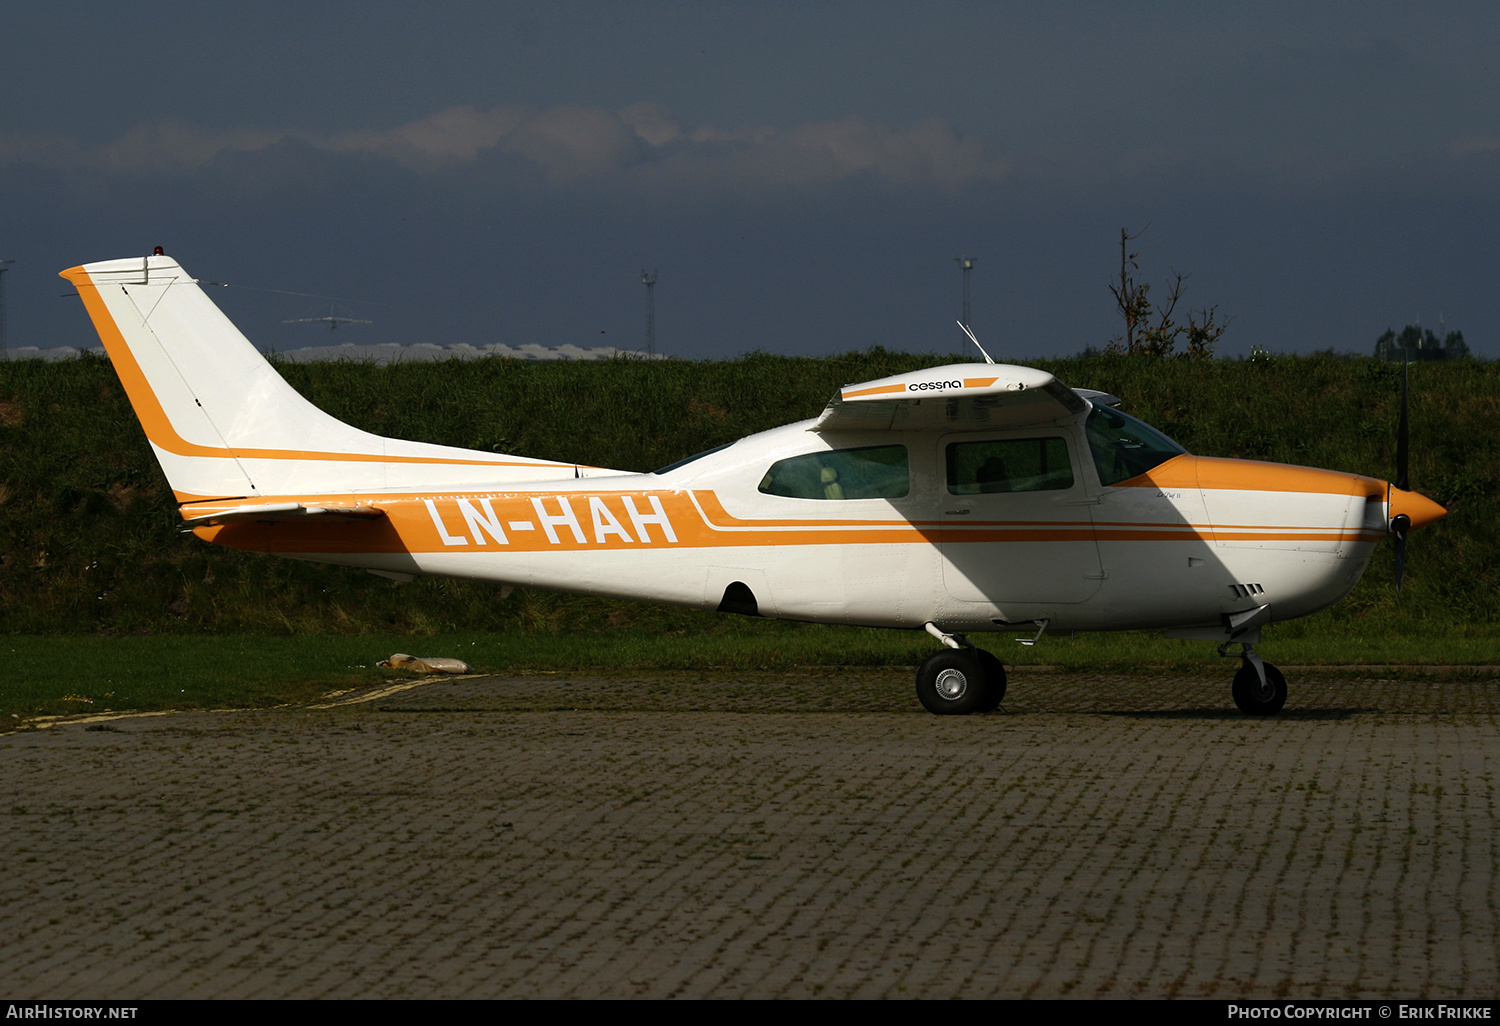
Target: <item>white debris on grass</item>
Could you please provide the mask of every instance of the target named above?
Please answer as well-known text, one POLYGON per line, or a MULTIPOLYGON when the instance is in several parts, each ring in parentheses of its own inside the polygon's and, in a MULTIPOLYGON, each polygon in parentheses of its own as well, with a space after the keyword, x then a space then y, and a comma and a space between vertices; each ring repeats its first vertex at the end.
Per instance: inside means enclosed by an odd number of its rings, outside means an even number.
POLYGON ((463 674, 472 673, 471 667, 461 660, 448 657, 417 657, 402 653, 395 653, 388 659, 377 664, 380 668, 403 669, 419 673, 463 674))

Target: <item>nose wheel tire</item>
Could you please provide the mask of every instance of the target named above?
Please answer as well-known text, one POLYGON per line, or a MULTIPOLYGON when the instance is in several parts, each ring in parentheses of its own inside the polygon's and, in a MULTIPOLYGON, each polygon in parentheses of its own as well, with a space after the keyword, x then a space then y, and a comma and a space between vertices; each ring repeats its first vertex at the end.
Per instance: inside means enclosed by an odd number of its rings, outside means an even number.
POLYGON ((937 715, 961 715, 990 710, 997 706, 1005 691, 1005 674, 997 659, 988 653, 977 650, 978 656, 966 649, 945 649, 926 659, 918 670, 916 687, 918 699, 926 710, 937 715))
POLYGON ((1279 669, 1268 663, 1262 663, 1265 673, 1264 685, 1254 666, 1246 662, 1235 674, 1232 686, 1232 693, 1236 706, 1243 712, 1249 715, 1266 716, 1273 715, 1282 709, 1287 699, 1287 686, 1284 676, 1279 669))

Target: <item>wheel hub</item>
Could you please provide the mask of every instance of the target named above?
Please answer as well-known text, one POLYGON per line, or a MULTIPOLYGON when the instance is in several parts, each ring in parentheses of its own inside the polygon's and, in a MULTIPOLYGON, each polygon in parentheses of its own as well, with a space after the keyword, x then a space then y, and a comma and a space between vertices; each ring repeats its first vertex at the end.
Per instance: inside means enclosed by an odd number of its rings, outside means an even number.
POLYGON ((938 674, 935 683, 935 688, 938 695, 945 700, 952 701, 958 700, 965 694, 968 685, 966 675, 960 670, 949 668, 938 674))

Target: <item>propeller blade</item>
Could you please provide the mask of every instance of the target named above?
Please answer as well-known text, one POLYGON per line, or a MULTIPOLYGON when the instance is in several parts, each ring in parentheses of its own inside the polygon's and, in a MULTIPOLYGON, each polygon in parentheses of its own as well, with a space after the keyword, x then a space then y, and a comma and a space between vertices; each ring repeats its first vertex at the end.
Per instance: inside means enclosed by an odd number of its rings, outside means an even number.
POLYGON ((1397 480, 1387 486, 1386 509, 1394 545, 1396 592, 1399 600, 1404 573, 1406 543, 1408 532, 1445 516, 1448 511, 1428 497, 1411 492, 1409 478, 1409 356, 1403 367, 1403 382, 1396 457, 1397 480))
MULTIPOLYGON (((1395 489, 1404 492, 1410 491, 1409 474, 1409 375, 1410 357, 1407 351, 1403 364, 1403 380, 1397 440, 1395 489)), ((1411 519, 1403 514, 1392 518, 1390 525, 1394 540, 1396 597, 1399 603, 1404 570, 1406 539, 1411 519)))
POLYGON ((1410 491, 1408 458, 1409 450, 1409 419, 1408 406, 1409 384, 1409 357, 1404 368, 1400 415, 1398 429, 1396 462, 1397 478, 1394 486, 1403 491, 1410 491))
POLYGON ((1398 515, 1393 524, 1395 565, 1396 591, 1398 602, 1400 597, 1402 581, 1404 574, 1405 553, 1407 536, 1407 518, 1398 515))

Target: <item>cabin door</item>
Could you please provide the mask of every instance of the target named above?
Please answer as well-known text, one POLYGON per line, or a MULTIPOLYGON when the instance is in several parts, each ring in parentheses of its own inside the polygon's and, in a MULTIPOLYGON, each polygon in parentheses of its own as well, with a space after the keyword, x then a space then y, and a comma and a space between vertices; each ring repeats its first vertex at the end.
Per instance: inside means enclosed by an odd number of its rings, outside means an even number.
POLYGON ((943 581, 951 599, 990 603, 1000 607, 1083 602, 1100 590, 1103 574, 1091 516, 1096 500, 1087 491, 1074 439, 1061 431, 1044 429, 1020 435, 980 438, 971 433, 946 436, 939 441, 938 514, 943 581))

